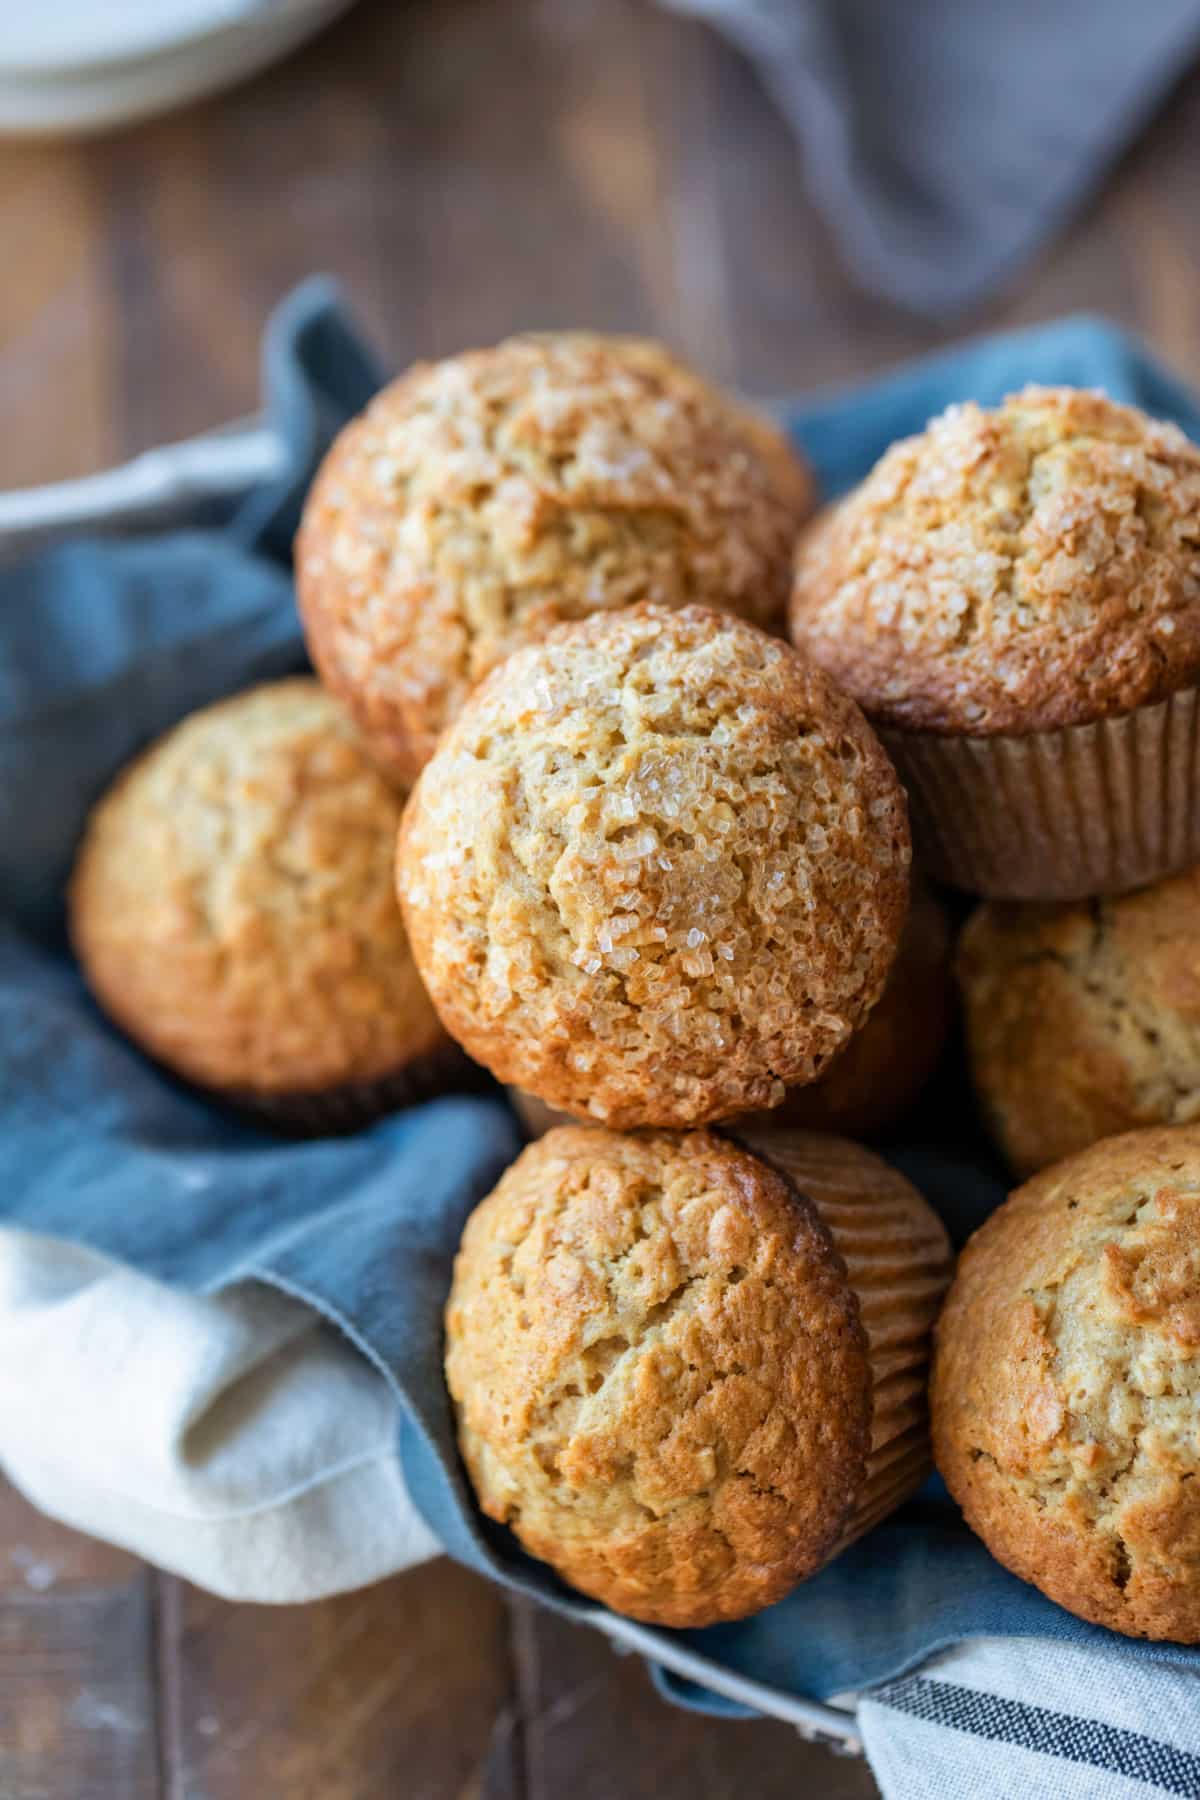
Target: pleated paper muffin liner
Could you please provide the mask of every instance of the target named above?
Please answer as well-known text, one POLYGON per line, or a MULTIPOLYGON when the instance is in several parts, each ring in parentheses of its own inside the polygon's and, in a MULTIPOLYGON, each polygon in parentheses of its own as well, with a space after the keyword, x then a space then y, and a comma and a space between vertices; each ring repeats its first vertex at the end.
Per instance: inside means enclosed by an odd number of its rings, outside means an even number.
POLYGON ((826 1135, 768 1126, 734 1133, 739 1141, 783 1172, 814 1205, 845 1264, 868 1338, 873 1394, 871 1444, 864 1483, 832 1557, 889 1514, 919 1487, 931 1469, 927 1395, 933 1327, 952 1272, 952 1253, 943 1225, 916 1190, 878 1157, 845 1140, 826 1135))
POLYGON ((944 882, 988 899, 1067 900, 1131 891, 1200 861, 1200 693, 1192 688, 1118 718, 1022 736, 960 737, 882 728, 880 734, 908 791, 915 848, 929 872, 944 882))
POLYGON ((226 1092, 224 1097, 242 1113, 287 1136, 306 1137, 352 1134, 385 1116, 448 1091, 481 1086, 485 1078, 482 1071, 456 1045, 441 1045, 394 1071, 368 1081, 349 1082, 320 1092, 266 1094, 243 1091, 226 1092))

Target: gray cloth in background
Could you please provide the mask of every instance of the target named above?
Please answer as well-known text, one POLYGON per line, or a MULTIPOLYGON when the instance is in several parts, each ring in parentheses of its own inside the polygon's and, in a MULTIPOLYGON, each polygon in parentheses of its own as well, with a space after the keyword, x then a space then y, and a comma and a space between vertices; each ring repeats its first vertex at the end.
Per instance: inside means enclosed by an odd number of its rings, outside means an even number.
POLYGON ((1200 51, 1200 0, 899 0, 664 0, 672 8, 708 18, 748 52, 801 142, 807 186, 837 235, 849 264, 865 286, 924 315, 946 318, 979 302, 1060 228, 1093 190, 1200 51))

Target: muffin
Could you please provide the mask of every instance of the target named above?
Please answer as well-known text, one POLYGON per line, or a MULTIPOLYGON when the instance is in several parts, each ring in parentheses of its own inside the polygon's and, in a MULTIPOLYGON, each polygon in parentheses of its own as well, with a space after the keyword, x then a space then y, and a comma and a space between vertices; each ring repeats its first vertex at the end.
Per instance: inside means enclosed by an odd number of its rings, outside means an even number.
POLYGON ((862 1021, 882 990, 904 922, 910 853, 903 796, 890 765, 856 707, 787 645, 730 616, 694 606, 676 611, 646 605, 560 627, 542 644, 516 652, 469 700, 414 788, 399 837, 398 880, 415 958, 448 1032, 498 1077, 569 1113, 620 1126, 688 1126, 775 1104, 787 1085, 816 1079, 862 1021))
POLYGON ((578 333, 526 336, 408 371, 337 438, 310 493, 297 543, 297 595, 313 661, 329 687, 347 702, 381 766, 403 784, 412 781, 473 686, 513 650, 541 638, 556 623, 646 599, 674 607, 694 600, 722 606, 768 628, 783 630, 794 540, 814 498, 810 476, 779 431, 710 387, 655 343, 578 333))
POLYGON ((932 1425, 936 1463, 970 1525, 1005 1566, 1078 1616, 1128 1635, 1200 1642, 1200 1283, 1200 1127, 1143 1130, 1109 1139, 1046 1170, 1015 1192, 968 1242, 938 1327, 932 1395, 932 1425))
POLYGON ((1187 1123, 1200 1116, 1200 870, 1193 869, 1132 895, 1070 906, 983 905, 963 932, 958 961, 975 1087, 991 1129, 1013 1168, 1023 1176, 1110 1135, 1142 1126, 1187 1123))
POLYGON ((70 928, 86 978, 103 1008, 143 1049, 182 1076, 289 1128, 348 1128, 427 1089, 460 1065, 415 970, 394 892, 392 865, 401 801, 372 765, 340 707, 309 677, 265 685, 195 713, 157 742, 120 777, 91 813, 69 890, 70 928))
POLYGON ((466 1224, 446 1313, 446 1370, 464 1462, 482 1508, 575 1587, 630 1617, 685 1628, 743 1616, 777 1600, 900 1502, 923 1479, 928 1457, 925 1384, 932 1323, 948 1277, 949 1255, 942 1227, 910 1184, 869 1153, 835 1139, 781 1134, 770 1158, 708 1132, 619 1134, 599 1127, 559 1127, 525 1151, 466 1224))
MULTIPOLYGON (((946 1040, 952 1012, 949 921, 945 909, 925 883, 914 879, 910 908, 892 969, 879 1001, 824 1075, 809 1085, 789 1089, 775 1109, 749 1115, 749 1120, 766 1125, 787 1125, 857 1137, 875 1135, 891 1127, 910 1110, 934 1072, 946 1040)), ((516 1088, 509 1095, 529 1134, 538 1136, 568 1117, 516 1088)))
POLYGON ((1067 899, 1128 890, 1200 859, 1200 793, 1195 689, 1200 669, 1200 449, 1175 428, 1090 391, 1032 387, 988 411, 970 403, 950 408, 921 435, 893 446, 859 488, 816 522, 799 544, 791 609, 792 638, 854 696, 880 730, 910 791, 917 843, 934 875, 989 898, 1067 899))

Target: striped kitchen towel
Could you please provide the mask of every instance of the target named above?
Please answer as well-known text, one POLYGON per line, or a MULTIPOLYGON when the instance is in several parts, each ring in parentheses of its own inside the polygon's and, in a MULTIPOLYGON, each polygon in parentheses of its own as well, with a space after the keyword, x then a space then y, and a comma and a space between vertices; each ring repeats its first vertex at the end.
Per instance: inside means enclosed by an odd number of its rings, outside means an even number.
POLYGON ((979 1800, 986 1795, 1009 1800, 1145 1800, 1149 1794, 1200 1797, 1200 1677, 1192 1667, 1131 1659, 1115 1639, 1111 1648, 1036 1639, 977 1638, 926 1663, 918 1672, 886 1683, 861 1697, 857 1713, 866 1753, 885 1800, 979 1800))

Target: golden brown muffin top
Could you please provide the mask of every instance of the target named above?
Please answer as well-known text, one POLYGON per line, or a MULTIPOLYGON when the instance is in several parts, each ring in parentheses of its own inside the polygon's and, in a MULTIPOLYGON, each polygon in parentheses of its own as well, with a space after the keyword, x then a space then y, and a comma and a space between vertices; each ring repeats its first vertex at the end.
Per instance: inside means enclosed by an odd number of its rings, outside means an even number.
POLYGON ((392 868, 400 801, 371 764, 342 710, 311 678, 269 684, 196 712, 161 739, 124 773, 94 809, 79 852, 70 892, 71 931, 89 983, 108 1012, 152 1054, 198 1083, 249 1095, 317 1092, 390 1073, 445 1041, 411 957, 395 895, 392 868))
POLYGON ((645 605, 560 628, 544 644, 515 653, 470 699, 413 791, 400 837, 398 877, 414 954, 448 1031, 496 1075, 567 1111, 615 1125, 694 1125, 776 1101, 786 1084, 815 1078, 856 1027, 882 988, 903 923, 910 848, 903 796, 889 762, 855 706, 787 646, 739 620, 698 607, 674 612, 645 605))
POLYGON ((779 431, 719 393, 654 343, 582 333, 522 337, 413 369, 387 388, 337 439, 311 491, 297 545, 297 591, 313 658, 325 679, 350 705, 382 765, 403 781, 412 781, 473 685, 513 649, 541 638, 554 624, 645 599, 676 607, 693 600, 719 605, 771 628, 782 628, 795 535, 812 506, 812 479, 779 431))
POLYGON ((1117 716, 1194 684, 1200 674, 1200 450, 1176 428, 1089 390, 1029 387, 991 411, 970 403, 951 407, 920 435, 893 445, 861 486, 820 518, 800 542, 791 608, 791 635, 859 701, 871 718, 892 726, 950 734, 1025 733, 1117 716))
POLYGON ((978 1231, 965 1249, 939 1327, 932 1397, 935 1460, 970 1524, 1008 1567, 1081 1616, 1130 1634, 1200 1641, 1200 1302, 1200 1127, 1133 1132, 1101 1143, 1045 1171, 1020 1189, 978 1231))
POLYGON ((994 1133, 1015 1169, 1025 1175, 1106 1136, 1144 1125, 1186 1123, 1200 1116, 1200 871, 1192 870, 1127 896, 1056 906, 986 904, 975 912, 960 941, 958 961, 976 1087, 994 1133))
POLYGON ((836 1544, 863 1480, 870 1437, 871 1381, 865 1332, 842 1264, 813 1208, 777 1170, 711 1133, 621 1135, 597 1128, 563 1127, 527 1148, 465 1227, 446 1315, 446 1375, 458 1412, 460 1446, 482 1508, 578 1588, 633 1617, 668 1625, 693 1625, 742 1616, 780 1597, 836 1544))

